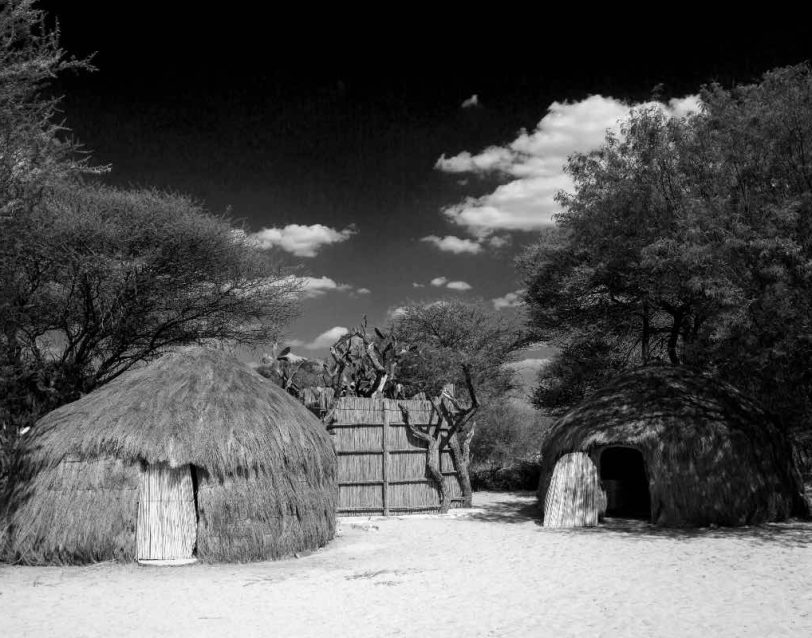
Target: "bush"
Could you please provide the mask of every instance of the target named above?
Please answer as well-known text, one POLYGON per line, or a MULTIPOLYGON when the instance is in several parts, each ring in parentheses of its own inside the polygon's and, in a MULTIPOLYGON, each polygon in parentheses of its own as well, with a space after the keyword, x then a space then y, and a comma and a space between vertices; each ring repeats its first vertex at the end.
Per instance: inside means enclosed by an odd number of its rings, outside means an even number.
POLYGON ((507 398, 483 408, 477 421, 477 431, 471 445, 472 459, 471 479, 473 490, 536 490, 539 477, 539 457, 542 444, 551 422, 550 418, 521 401, 507 398))
POLYGON ((541 466, 539 460, 520 460, 507 467, 491 468, 484 467, 475 469, 471 474, 472 487, 474 491, 535 491, 538 487, 541 466))

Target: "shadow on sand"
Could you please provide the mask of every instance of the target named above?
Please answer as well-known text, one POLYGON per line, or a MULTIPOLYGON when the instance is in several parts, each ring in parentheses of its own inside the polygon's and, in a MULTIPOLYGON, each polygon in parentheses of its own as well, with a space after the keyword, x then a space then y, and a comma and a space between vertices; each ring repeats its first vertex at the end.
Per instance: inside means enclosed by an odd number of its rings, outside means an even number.
MULTIPOLYGON (((734 539, 747 542, 787 547, 812 547, 812 521, 791 520, 783 523, 772 523, 754 526, 733 527, 671 528, 653 526, 645 520, 606 517, 598 527, 588 528, 558 529, 549 528, 545 530, 553 533, 617 535, 648 540, 659 538, 668 538, 680 541, 687 541, 711 539, 734 539)), ((469 520, 510 524, 533 522, 541 528, 541 509, 533 493, 519 493, 520 498, 487 503, 476 506, 482 511, 471 514, 469 520)))
POLYGON ((668 538, 681 541, 733 539, 758 544, 766 544, 785 547, 812 547, 812 524, 808 521, 791 520, 787 522, 738 527, 669 528, 655 526, 645 521, 619 518, 607 518, 597 527, 566 531, 571 533, 612 534, 643 539, 668 538))
POLYGON ((524 523, 532 521, 540 525, 541 512, 534 492, 520 492, 515 495, 523 498, 504 500, 475 505, 480 511, 470 515, 470 520, 485 522, 514 523, 524 523))

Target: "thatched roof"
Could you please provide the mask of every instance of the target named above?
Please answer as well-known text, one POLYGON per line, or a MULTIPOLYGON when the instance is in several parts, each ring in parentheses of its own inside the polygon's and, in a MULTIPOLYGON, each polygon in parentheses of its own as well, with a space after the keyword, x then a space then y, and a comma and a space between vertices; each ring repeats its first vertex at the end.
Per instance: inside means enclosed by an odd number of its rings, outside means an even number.
POLYGON ((151 364, 129 372, 91 393, 44 416, 36 425, 27 446, 33 462, 54 463, 66 456, 82 458, 107 456, 150 463, 166 462, 173 466, 190 463, 204 468, 213 474, 222 475, 236 469, 296 462, 298 455, 330 446, 330 439, 318 421, 298 401, 244 364, 223 352, 201 348, 190 348, 168 354, 151 364))
POLYGON ((200 559, 238 561, 273 558, 321 546, 334 536, 337 494, 336 458, 331 439, 320 421, 291 396, 247 366, 220 351, 192 348, 166 355, 151 364, 129 372, 92 393, 41 418, 25 442, 14 484, 7 500, 11 533, 4 554, 11 560, 30 563, 72 563, 114 559, 134 559, 139 473, 144 465, 164 463, 174 467, 190 464, 195 468, 198 509, 197 552, 200 559))
POLYGON ((772 416, 753 400, 731 386, 706 376, 676 367, 650 367, 633 371, 618 378, 553 424, 542 451, 543 470, 538 494, 543 500, 556 459, 573 451, 594 452, 606 446, 619 445, 634 447, 642 452, 649 472, 653 521, 667 525, 718 523, 739 524, 784 518, 805 511, 799 475, 793 461, 792 447, 772 416))

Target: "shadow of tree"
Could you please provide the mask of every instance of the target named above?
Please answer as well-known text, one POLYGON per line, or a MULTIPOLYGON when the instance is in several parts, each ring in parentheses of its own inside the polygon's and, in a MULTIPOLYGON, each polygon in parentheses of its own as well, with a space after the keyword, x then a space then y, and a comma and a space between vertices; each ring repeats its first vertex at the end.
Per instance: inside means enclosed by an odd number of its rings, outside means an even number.
POLYGON ((541 510, 534 494, 528 492, 533 498, 525 498, 514 500, 493 502, 477 506, 481 511, 470 515, 469 519, 482 522, 515 523, 525 523, 532 521, 540 526, 541 510))
POLYGON ((799 548, 812 547, 812 522, 796 520, 780 523, 772 523, 754 526, 730 527, 678 528, 659 527, 642 520, 615 518, 606 518, 599 526, 590 528, 550 529, 550 531, 569 534, 590 534, 613 535, 628 537, 636 537, 642 540, 650 540, 654 538, 673 539, 679 541, 691 541, 713 539, 732 539, 760 544, 791 548, 799 548))
MULTIPOLYGON (((589 534, 612 535, 649 540, 660 538, 687 542, 710 539, 729 539, 788 548, 803 548, 812 547, 812 522, 794 519, 780 523, 769 523, 755 526, 686 528, 658 527, 644 520, 607 517, 597 527, 585 528, 543 528, 546 533, 577 535, 589 534)), ((484 503, 477 506, 480 511, 467 516, 468 520, 506 524, 533 523, 542 528, 541 508, 533 493, 516 493, 517 498, 484 503)))

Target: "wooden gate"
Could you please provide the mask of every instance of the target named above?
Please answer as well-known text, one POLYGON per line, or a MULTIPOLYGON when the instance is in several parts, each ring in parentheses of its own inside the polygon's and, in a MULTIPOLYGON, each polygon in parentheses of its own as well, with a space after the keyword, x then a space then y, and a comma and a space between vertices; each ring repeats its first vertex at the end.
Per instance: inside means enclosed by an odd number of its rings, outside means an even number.
MULTIPOLYGON (((410 424, 421 424, 423 431, 429 423, 434 434, 438 419, 433 414, 431 403, 427 401, 343 397, 338 400, 329 430, 333 436, 338 459, 339 515, 384 515, 439 511, 439 495, 433 483, 426 477, 426 464, 427 444, 413 435, 403 420, 400 404, 408 410, 410 424)), ((451 507, 459 507, 462 502, 460 486, 450 453, 445 449, 442 454, 441 465, 446 490, 451 500, 451 507)))
POLYGON ((172 468, 167 464, 146 465, 141 471, 137 528, 137 560, 142 561, 183 561, 192 559, 196 538, 197 521, 190 465, 172 468))

